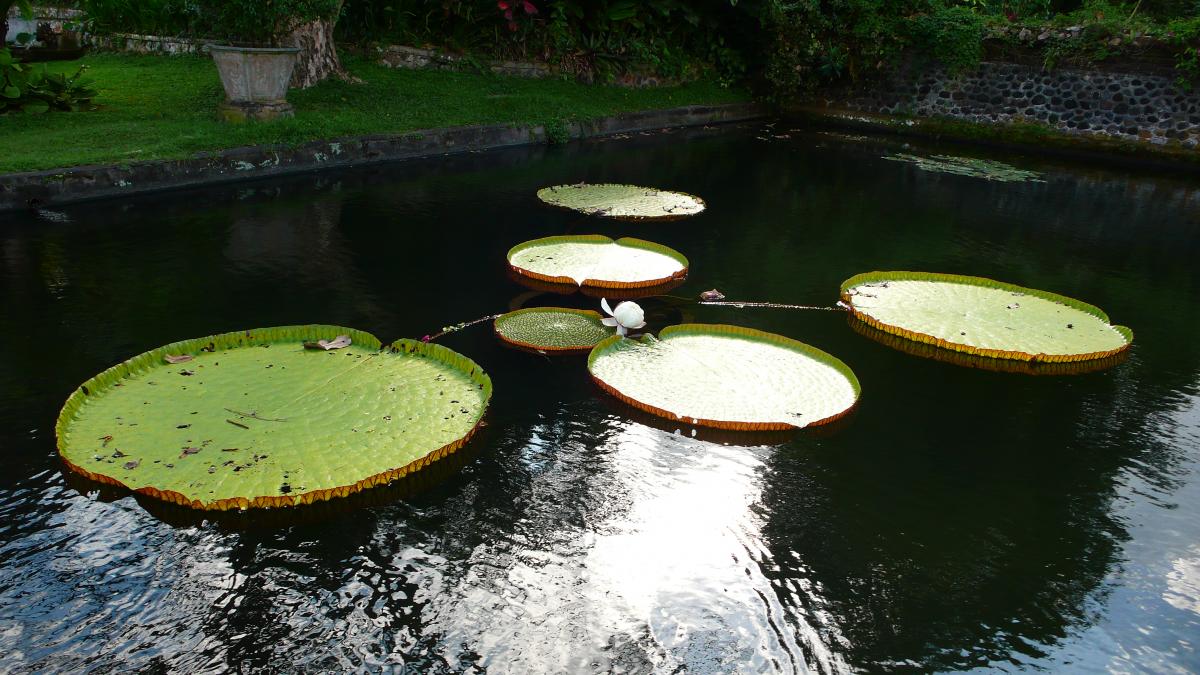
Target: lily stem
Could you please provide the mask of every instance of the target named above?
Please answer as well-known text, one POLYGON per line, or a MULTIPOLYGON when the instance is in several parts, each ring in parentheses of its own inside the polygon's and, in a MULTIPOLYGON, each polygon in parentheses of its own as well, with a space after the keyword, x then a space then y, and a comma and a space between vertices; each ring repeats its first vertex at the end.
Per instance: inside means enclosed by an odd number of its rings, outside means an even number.
POLYGON ((813 306, 765 302, 720 301, 701 301, 697 304, 708 306, 729 306, 739 308, 763 308, 784 309, 807 310, 838 311, 845 311, 845 308, 839 305, 833 306, 813 306))
POLYGON ((427 335, 421 338, 421 342, 431 342, 443 336, 483 322, 494 320, 503 315, 496 314, 486 316, 470 321, 457 324, 450 326, 444 327, 442 331, 431 335, 427 335))

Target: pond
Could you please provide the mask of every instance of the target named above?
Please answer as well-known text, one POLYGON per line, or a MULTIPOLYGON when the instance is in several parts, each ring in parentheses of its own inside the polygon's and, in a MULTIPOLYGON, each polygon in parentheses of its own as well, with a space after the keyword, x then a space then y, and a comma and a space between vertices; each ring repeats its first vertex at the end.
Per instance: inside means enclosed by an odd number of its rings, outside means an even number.
POLYGON ((1200 185, 1177 177, 1097 169, 1023 157, 998 157, 1041 178, 997 182, 883 158, 971 152, 792 129, 779 123, 658 133, 567 145, 462 155, 4 216, 0 236, 0 440, 6 469, 0 478, 0 670, 531 672, 760 672, 1002 669, 1200 671, 1200 185), (528 292, 505 276, 504 253, 520 241, 564 232, 643 237, 687 254, 692 276, 672 294, 686 299, 715 286, 731 299, 833 306, 843 279, 878 268, 983 275, 1096 303, 1137 335, 1128 359, 1103 372, 1055 376, 989 372, 905 354, 851 331, 845 313, 704 306, 669 298, 642 301, 653 331, 680 321, 732 323, 783 334, 827 350, 855 369, 864 391, 856 412, 831 427, 777 437, 698 432, 647 416, 598 391, 579 357, 550 358, 503 348, 484 324, 439 339, 487 368, 496 388, 486 426, 466 448, 418 477, 326 508, 209 521, 65 477, 56 456, 53 420, 78 383, 118 361, 174 340, 261 326, 327 322, 360 328, 391 342, 522 305, 598 306, 593 299, 528 292), (538 203, 537 188, 583 180, 646 184, 701 195, 710 208, 698 217, 667 223, 620 223, 583 217, 538 203))

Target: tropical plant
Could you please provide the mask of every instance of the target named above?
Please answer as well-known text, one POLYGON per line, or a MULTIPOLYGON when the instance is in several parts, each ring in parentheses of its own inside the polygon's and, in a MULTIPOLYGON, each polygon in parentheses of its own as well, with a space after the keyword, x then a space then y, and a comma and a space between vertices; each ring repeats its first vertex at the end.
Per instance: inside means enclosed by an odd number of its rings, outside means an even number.
POLYGON ((93 109, 92 100, 97 94, 90 80, 84 77, 87 66, 82 64, 73 75, 58 73, 48 73, 44 67, 33 67, 19 62, 8 49, 0 49, 0 114, 18 111, 30 113, 41 113, 53 110, 64 111, 77 111, 93 109))
POLYGON ((95 109, 91 101, 99 94, 93 87, 93 82, 84 75, 88 67, 85 63, 79 66, 75 73, 70 75, 63 73, 50 73, 43 70, 37 71, 36 79, 32 78, 31 95, 36 99, 43 102, 52 110, 75 112, 95 109))
POLYGON ((1176 50, 1176 69, 1179 75, 1176 83, 1182 88, 1190 90, 1200 78, 1200 7, 1198 7, 1196 16, 1186 19, 1178 19, 1168 24, 1167 31, 1168 40, 1176 50))
POLYGON ((29 77, 27 67, 20 64, 12 55, 8 49, 0 49, 0 113, 23 110, 25 106, 32 104, 28 97, 29 77))

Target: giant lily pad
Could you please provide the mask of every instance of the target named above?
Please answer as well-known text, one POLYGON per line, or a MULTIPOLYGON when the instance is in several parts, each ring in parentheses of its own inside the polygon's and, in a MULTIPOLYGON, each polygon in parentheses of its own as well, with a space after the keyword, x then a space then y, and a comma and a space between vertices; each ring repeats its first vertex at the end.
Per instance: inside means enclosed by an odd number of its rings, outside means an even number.
POLYGON ((592 350, 588 361, 589 371, 601 388, 639 409, 690 424, 737 430, 785 430, 828 423, 842 417, 854 407, 860 393, 859 381, 842 361, 818 349, 782 336, 736 326, 700 324, 684 324, 664 328, 657 339, 649 336, 636 340, 614 337, 602 341, 592 350))
POLYGON ((523 348, 548 352, 577 353, 590 351, 597 343, 613 334, 613 329, 604 326, 601 315, 594 311, 554 307, 542 307, 517 310, 500 316, 494 321, 494 330, 498 337, 505 342, 523 348))
POLYGON ((109 369, 86 382, 70 396, 59 417, 56 429, 60 454, 70 468, 91 479, 198 509, 218 509, 290 506, 343 496, 405 475, 460 448, 477 428, 491 395, 491 380, 473 361, 441 346, 402 339, 385 348, 371 334, 334 326, 291 326, 222 334, 175 343, 147 352, 109 369), (305 349, 304 343, 337 342, 346 335, 352 344, 336 349, 305 349), (165 356, 193 356, 183 363, 169 363, 165 356))
POLYGON ((582 212, 587 214, 626 220, 673 220, 697 214, 705 210, 705 203, 699 198, 685 193, 664 191, 653 188, 620 184, 581 184, 563 185, 544 188, 538 191, 537 197, 548 204, 582 212))
POLYGON ((574 235, 570 236, 553 236, 521 243, 509 250, 507 257, 512 271, 523 276, 552 283, 572 283, 579 287, 611 288, 622 289, 660 286, 686 277, 689 262, 682 254, 666 246, 634 238, 623 238, 616 240, 600 235, 574 235))
POLYGON ((1075 362, 1110 357, 1127 349, 1134 337, 1128 327, 1111 325, 1106 314, 1095 306, 1061 295, 977 277, 917 272, 873 272, 853 277, 842 284, 842 300, 857 318, 884 332, 947 349, 986 357, 1041 362, 1075 362))
POLYGON ((1041 376, 1057 376, 1089 374, 1111 368, 1125 361, 1129 355, 1127 350, 1112 356, 1085 361, 1067 362, 1043 362, 993 358, 945 349, 928 343, 919 342, 874 328, 851 314, 847 316, 848 326, 857 333, 871 340, 903 353, 956 366, 996 372, 1041 376))

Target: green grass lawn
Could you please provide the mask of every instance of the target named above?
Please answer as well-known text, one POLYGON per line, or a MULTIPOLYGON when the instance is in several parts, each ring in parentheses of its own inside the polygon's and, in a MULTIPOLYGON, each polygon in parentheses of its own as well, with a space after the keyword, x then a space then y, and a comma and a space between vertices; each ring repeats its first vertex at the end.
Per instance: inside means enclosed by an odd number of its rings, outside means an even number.
POLYGON ((200 151, 260 144, 295 144, 310 140, 369 134, 383 134, 457 125, 498 123, 531 124, 598 117, 621 112, 748 100, 745 93, 706 82, 671 88, 635 89, 583 84, 557 79, 536 80, 460 72, 399 70, 382 67, 361 59, 346 59, 348 70, 363 80, 362 85, 330 80, 306 91, 292 91, 288 97, 297 110, 294 119, 231 126, 216 120, 216 108, 224 96, 214 64, 207 57, 100 54, 48 66, 53 71, 73 71, 83 62, 101 94, 95 101, 101 108, 94 112, 0 115, 0 174, 99 163, 124 163, 150 159, 183 158, 200 151))

